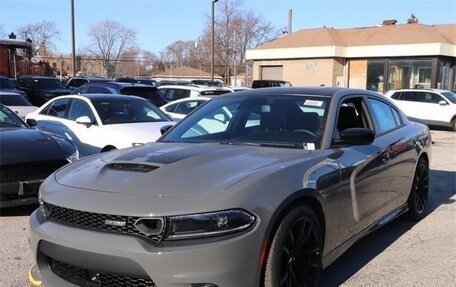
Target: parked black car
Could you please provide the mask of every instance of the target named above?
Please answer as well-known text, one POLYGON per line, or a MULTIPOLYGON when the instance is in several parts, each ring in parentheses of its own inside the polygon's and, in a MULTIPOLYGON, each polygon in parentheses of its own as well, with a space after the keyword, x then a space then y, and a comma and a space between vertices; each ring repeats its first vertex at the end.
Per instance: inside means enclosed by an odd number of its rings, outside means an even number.
POLYGON ((67 86, 70 90, 74 90, 79 87, 85 84, 92 83, 107 82, 111 81, 110 80, 103 77, 88 76, 86 77, 73 77, 68 80, 66 84, 67 86))
POLYGON ((107 94, 115 94, 132 95, 141 97, 145 99, 159 107, 167 103, 168 102, 164 97, 157 89, 158 88, 147 85, 130 83, 122 82, 104 82, 98 83, 88 84, 81 86, 72 93, 79 94, 92 94, 96 93, 107 94))
POLYGON ((73 161, 77 160, 79 156, 77 148, 69 141, 60 137, 31 128, 24 122, 12 111, 0 103, 0 208, 2 208, 33 203, 37 203, 37 197, 38 189, 42 181, 53 172, 59 168, 73 161))
POLYGON ((252 83, 252 88, 256 88, 275 87, 289 87, 293 85, 291 83, 287 81, 277 80, 254 80, 252 83))
POLYGON ((138 84, 142 84, 152 86, 156 86, 158 85, 157 81, 149 78, 141 77, 132 77, 134 78, 128 77, 120 77, 122 78, 118 78, 114 81, 119 82, 124 82, 138 84))
POLYGON ((27 93, 29 100, 32 104, 36 106, 40 106, 49 100, 57 96, 65 95, 72 93, 59 79, 51 77, 31 76, 23 76, 18 79, 17 83, 17 87, 27 93))
POLYGON ((17 93, 21 95, 26 99, 28 99, 27 93, 16 88, 16 83, 15 83, 10 79, 9 78, 0 76, 0 91, 2 92, 17 93))

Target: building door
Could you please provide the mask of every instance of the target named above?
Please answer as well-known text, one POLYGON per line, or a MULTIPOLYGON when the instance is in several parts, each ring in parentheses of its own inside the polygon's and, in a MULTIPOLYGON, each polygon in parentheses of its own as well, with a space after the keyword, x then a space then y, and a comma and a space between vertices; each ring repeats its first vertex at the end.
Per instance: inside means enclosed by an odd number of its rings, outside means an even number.
POLYGON ((260 67, 261 71, 261 79, 264 80, 283 80, 283 66, 262 66, 260 67))

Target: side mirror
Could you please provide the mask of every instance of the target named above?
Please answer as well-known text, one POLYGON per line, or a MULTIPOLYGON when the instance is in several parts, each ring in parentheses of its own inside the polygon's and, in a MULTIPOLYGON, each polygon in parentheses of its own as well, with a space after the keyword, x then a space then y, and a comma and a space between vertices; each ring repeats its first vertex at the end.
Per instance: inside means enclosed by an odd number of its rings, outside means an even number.
POLYGON ((343 130, 340 134, 341 140, 340 138, 339 144, 356 145, 366 145, 370 144, 374 141, 375 135, 374 131, 370 129, 362 128, 348 128, 350 129, 343 130))
POLYGON ((26 122, 28 126, 32 127, 36 127, 37 125, 37 121, 34 119, 27 119, 26 122))
POLYGON ((161 134, 163 135, 174 126, 172 125, 166 125, 160 128, 160 130, 161 134))
POLYGON ((446 101, 442 100, 440 102, 439 100, 439 105, 444 106, 448 105, 448 103, 446 101))
POLYGON ((87 127, 90 127, 92 124, 92 120, 87 116, 81 116, 76 119, 76 123, 84 125, 87 127))

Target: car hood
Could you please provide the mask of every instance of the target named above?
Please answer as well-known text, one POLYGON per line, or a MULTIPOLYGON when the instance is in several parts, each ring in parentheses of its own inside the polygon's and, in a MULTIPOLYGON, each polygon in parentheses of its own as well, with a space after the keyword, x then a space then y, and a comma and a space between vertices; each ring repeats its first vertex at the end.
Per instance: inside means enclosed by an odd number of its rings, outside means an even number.
POLYGON ((124 139, 127 135, 131 140, 133 142, 142 143, 153 142, 157 140, 161 135, 160 128, 164 126, 170 125, 174 125, 176 122, 166 121, 160 122, 133 123, 118 124, 106 125, 104 126, 115 134, 117 134, 124 139))
POLYGON ((67 89, 46 89, 44 90, 37 90, 41 93, 44 94, 61 95, 66 95, 71 93, 71 90, 67 89))
POLYGON ((0 130, 0 151, 1 165, 5 165, 18 163, 59 159, 66 158, 59 143, 52 135, 33 129, 23 128, 4 128, 0 130))
POLYGON ((70 166, 57 172, 54 177, 59 184, 77 188, 117 193, 148 195, 153 195, 161 197, 171 197, 201 195, 225 190, 234 184, 264 169, 276 170, 282 168, 285 162, 302 161, 312 157, 302 156, 310 154, 310 151, 278 148, 270 148, 247 146, 239 146, 216 144, 151 143, 140 147, 115 151, 77 162, 70 166))

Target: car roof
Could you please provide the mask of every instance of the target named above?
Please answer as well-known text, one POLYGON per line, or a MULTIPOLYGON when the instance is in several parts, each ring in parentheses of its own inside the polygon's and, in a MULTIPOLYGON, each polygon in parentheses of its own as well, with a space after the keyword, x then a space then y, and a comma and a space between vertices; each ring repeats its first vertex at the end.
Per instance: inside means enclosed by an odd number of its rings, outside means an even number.
POLYGON ((40 76, 28 75, 24 75, 26 76, 22 76, 17 79, 21 79, 26 78, 35 79, 46 79, 59 80, 59 78, 46 76, 40 76))
POLYGON ((445 92, 451 92, 450 90, 438 89, 434 89, 431 88, 427 89, 402 89, 392 90, 389 92, 395 92, 412 91, 424 91, 425 93, 425 91, 440 92, 438 93, 445 92))
POLYGON ((165 85, 157 87, 159 89, 166 89, 164 88, 171 89, 181 89, 199 91, 197 92, 205 91, 224 90, 232 90, 232 89, 225 87, 208 86, 208 87, 191 86, 183 85, 165 85))
POLYGON ((115 87, 119 88, 130 87, 138 87, 155 88, 155 87, 148 85, 135 83, 125 82, 98 82, 94 83, 89 83, 85 85, 90 86, 100 86, 115 87))
POLYGON ((251 96, 262 96, 277 95, 279 96, 284 94, 291 95, 310 95, 326 97, 330 98, 334 98, 343 96, 348 95, 374 95, 385 100, 386 98, 385 96, 376 92, 360 89, 347 88, 339 87, 323 87, 320 86, 316 87, 272 87, 253 89, 246 90, 233 93, 229 93, 218 96, 219 97, 228 97, 251 96))
POLYGON ((198 97, 188 97, 179 99, 172 101, 169 102, 162 106, 167 106, 178 103, 192 101, 208 101, 215 98, 214 96, 200 96, 198 97))
POLYGON ((101 94, 103 93, 98 94, 94 93, 95 94, 75 94, 65 95, 53 98, 52 100, 56 99, 67 98, 78 98, 84 100, 89 100, 91 101, 96 99, 99 100, 120 99, 130 99, 135 98, 147 101, 147 100, 137 96, 126 95, 118 94, 101 94))

